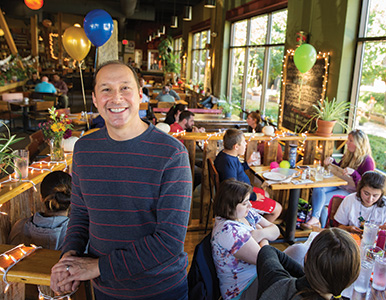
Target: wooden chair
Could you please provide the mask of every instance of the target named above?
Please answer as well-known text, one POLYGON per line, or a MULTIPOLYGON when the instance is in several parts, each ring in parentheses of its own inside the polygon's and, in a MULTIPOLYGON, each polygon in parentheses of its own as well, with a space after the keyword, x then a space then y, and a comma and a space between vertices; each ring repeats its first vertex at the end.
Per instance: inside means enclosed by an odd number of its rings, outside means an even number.
POLYGON ((186 94, 184 93, 178 93, 178 94, 180 98, 180 100, 186 100, 186 94))
POLYGON ((13 112, 11 109, 10 103, 5 101, 0 101, 0 119, 3 120, 8 120, 10 125, 10 129, 15 128, 15 119, 21 119, 22 117, 22 115, 18 113, 13 112))
POLYGON ((45 147, 44 135, 42 130, 39 130, 29 136, 30 142, 26 147, 25 149, 29 151, 29 161, 31 162, 42 152, 45 147))
POLYGON ((149 106, 149 103, 147 102, 141 102, 139 108, 139 110, 147 110, 149 106))
POLYGON ((175 105, 175 103, 173 102, 158 102, 158 103, 157 107, 160 108, 169 108, 175 105))
POLYGON ((331 199, 328 206, 328 217, 326 225, 326 227, 337 227, 338 225, 338 224, 334 219, 334 217, 338 209, 344 198, 345 197, 340 195, 336 195, 331 198, 331 199))
POLYGON ((61 114, 69 115, 71 113, 71 109, 69 107, 67 108, 56 109, 56 111, 60 117, 61 114))
POLYGON ((48 109, 54 106, 55 105, 55 101, 38 101, 40 102, 36 102, 35 109, 35 110, 30 112, 29 115, 30 119, 32 119, 36 121, 34 122, 45 120, 49 117, 49 114, 48 109))
POLYGON ((205 232, 203 233, 206 233, 208 225, 209 218, 211 213, 211 207, 214 200, 215 193, 217 192, 220 184, 220 180, 219 175, 215 167, 212 158, 207 158, 208 172, 209 187, 210 195, 210 199, 207 217, 206 219, 205 232))
POLYGON ((18 102, 23 101, 23 93, 21 92, 19 93, 6 93, 2 94, 2 100, 7 102, 11 102, 15 101, 18 102))

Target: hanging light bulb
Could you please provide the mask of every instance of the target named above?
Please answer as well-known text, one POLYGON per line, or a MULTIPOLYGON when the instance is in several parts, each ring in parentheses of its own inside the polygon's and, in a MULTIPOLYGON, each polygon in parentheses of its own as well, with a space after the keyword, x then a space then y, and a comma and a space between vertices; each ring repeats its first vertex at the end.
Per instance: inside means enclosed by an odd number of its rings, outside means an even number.
POLYGON ((216 0, 205 0, 205 2, 204 7, 209 8, 215 8, 216 6, 216 0))
POLYGON ((183 20, 186 21, 191 21, 192 19, 192 6, 188 6, 190 5, 184 7, 184 11, 183 20))
POLYGON ((166 33, 166 29, 165 25, 163 25, 161 30, 161 34, 165 35, 164 34, 166 33))
POLYGON ((178 16, 174 16, 176 15, 172 16, 171 21, 171 26, 169 27, 173 28, 177 28, 178 26, 178 16))

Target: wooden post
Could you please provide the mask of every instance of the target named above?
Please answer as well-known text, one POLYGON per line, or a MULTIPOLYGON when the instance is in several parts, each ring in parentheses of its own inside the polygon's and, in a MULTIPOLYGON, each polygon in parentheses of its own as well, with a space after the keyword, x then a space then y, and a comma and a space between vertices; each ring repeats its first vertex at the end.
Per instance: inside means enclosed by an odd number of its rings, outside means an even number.
POLYGON ((316 146, 317 141, 315 140, 306 140, 304 149, 304 153, 303 164, 306 165, 313 165, 314 163, 315 158, 316 146))
POLYGON ((271 162, 276 161, 277 157, 278 141, 279 140, 275 139, 273 140, 264 142, 264 165, 266 166, 270 165, 271 162))
MULTIPOLYGON (((38 26, 37 15, 35 14, 34 16, 30 17, 30 21, 31 41, 31 51, 32 57, 37 58, 37 57, 39 55, 38 50, 38 26)), ((37 59, 36 60, 34 64, 35 69, 38 70, 39 64, 39 60, 37 59)))
POLYGON ((58 66, 63 66, 63 51, 62 36, 63 32, 62 27, 62 14, 60 11, 58 14, 58 41, 59 45, 58 60, 58 66))
POLYGON ((324 162, 325 158, 329 157, 333 154, 334 146, 334 141, 321 141, 322 148, 321 161, 321 165, 324 165, 324 162))
MULTIPOLYGON (((208 212, 209 205, 210 199, 208 171, 207 159, 210 158, 214 160, 216 156, 217 144, 217 140, 209 140, 204 149, 203 162, 202 174, 201 183, 201 192, 200 215, 200 224, 203 224, 205 218, 207 214, 212 212, 208 212)), ((209 218, 209 226, 212 222, 212 218, 209 218)))
MULTIPOLYGON (((196 145, 195 140, 185 140, 184 143, 188 151, 189 157, 190 167, 191 165, 192 182, 194 181, 194 177, 195 171, 194 172, 195 166, 196 147, 196 145)), ((193 207, 193 196, 192 198, 190 211, 189 220, 189 224, 191 224, 192 215, 193 207)), ((192 193, 193 195, 193 190, 192 193)))
MULTIPOLYGON (((18 53, 17 49, 10 31, 1 8, 0 9, 0 27, 3 29, 5 38, 7 42, 8 46, 10 50, 13 55, 17 55, 18 53)), ((18 64, 20 68, 24 70, 24 67, 21 61, 18 61, 18 64)))
POLYGON ((245 154, 245 161, 247 161, 247 160, 251 155, 254 151, 257 151, 258 143, 258 141, 256 140, 252 140, 248 142, 245 154))

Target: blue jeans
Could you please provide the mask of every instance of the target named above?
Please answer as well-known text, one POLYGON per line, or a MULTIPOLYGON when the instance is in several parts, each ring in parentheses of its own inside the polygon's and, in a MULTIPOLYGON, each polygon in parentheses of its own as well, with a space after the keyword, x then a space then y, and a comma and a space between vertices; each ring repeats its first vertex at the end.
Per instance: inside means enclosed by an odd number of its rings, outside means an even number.
MULTIPOLYGON (((187 279, 185 276, 185 278, 180 285, 173 289, 169 290, 162 294, 157 295, 152 297, 146 297, 146 300, 188 300, 188 288, 187 279)), ((115 298, 105 294, 98 290, 99 289, 94 288, 95 299, 98 300, 113 300, 124 299, 122 298, 115 298)))
POLYGON ((327 218, 327 210, 322 208, 328 205, 331 198, 335 195, 341 195, 345 196, 349 194, 349 192, 338 187, 324 187, 320 188, 314 188, 312 194, 311 200, 312 208, 312 217, 319 218, 323 228, 325 225, 327 218))

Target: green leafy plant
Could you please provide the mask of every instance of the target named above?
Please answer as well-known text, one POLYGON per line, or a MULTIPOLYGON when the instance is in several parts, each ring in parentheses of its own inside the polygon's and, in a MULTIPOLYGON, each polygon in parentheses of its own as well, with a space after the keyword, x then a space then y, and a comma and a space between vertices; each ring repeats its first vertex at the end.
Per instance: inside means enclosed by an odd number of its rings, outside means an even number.
POLYGON ((308 122, 304 125, 301 131, 314 120, 320 119, 326 121, 334 121, 341 126, 346 130, 348 130, 348 126, 345 121, 348 117, 346 115, 350 107, 350 102, 337 102, 336 97, 330 102, 327 96, 323 102, 319 102, 318 105, 312 105, 315 111, 308 122))
POLYGON ((11 135, 9 128, 3 122, 3 124, 7 130, 7 132, 0 135, 0 172, 4 172, 4 173, 8 174, 7 169, 7 167, 12 166, 10 167, 14 168, 14 164, 13 160, 19 156, 14 155, 11 146, 12 145, 23 139, 24 138, 16 138, 16 135, 11 135))
POLYGON ((179 58, 178 54, 173 53, 172 41, 173 41, 172 37, 168 36, 165 36, 163 40, 159 43, 158 47, 159 55, 161 59, 163 66, 163 70, 166 72, 180 73, 180 63, 178 62, 179 58))

